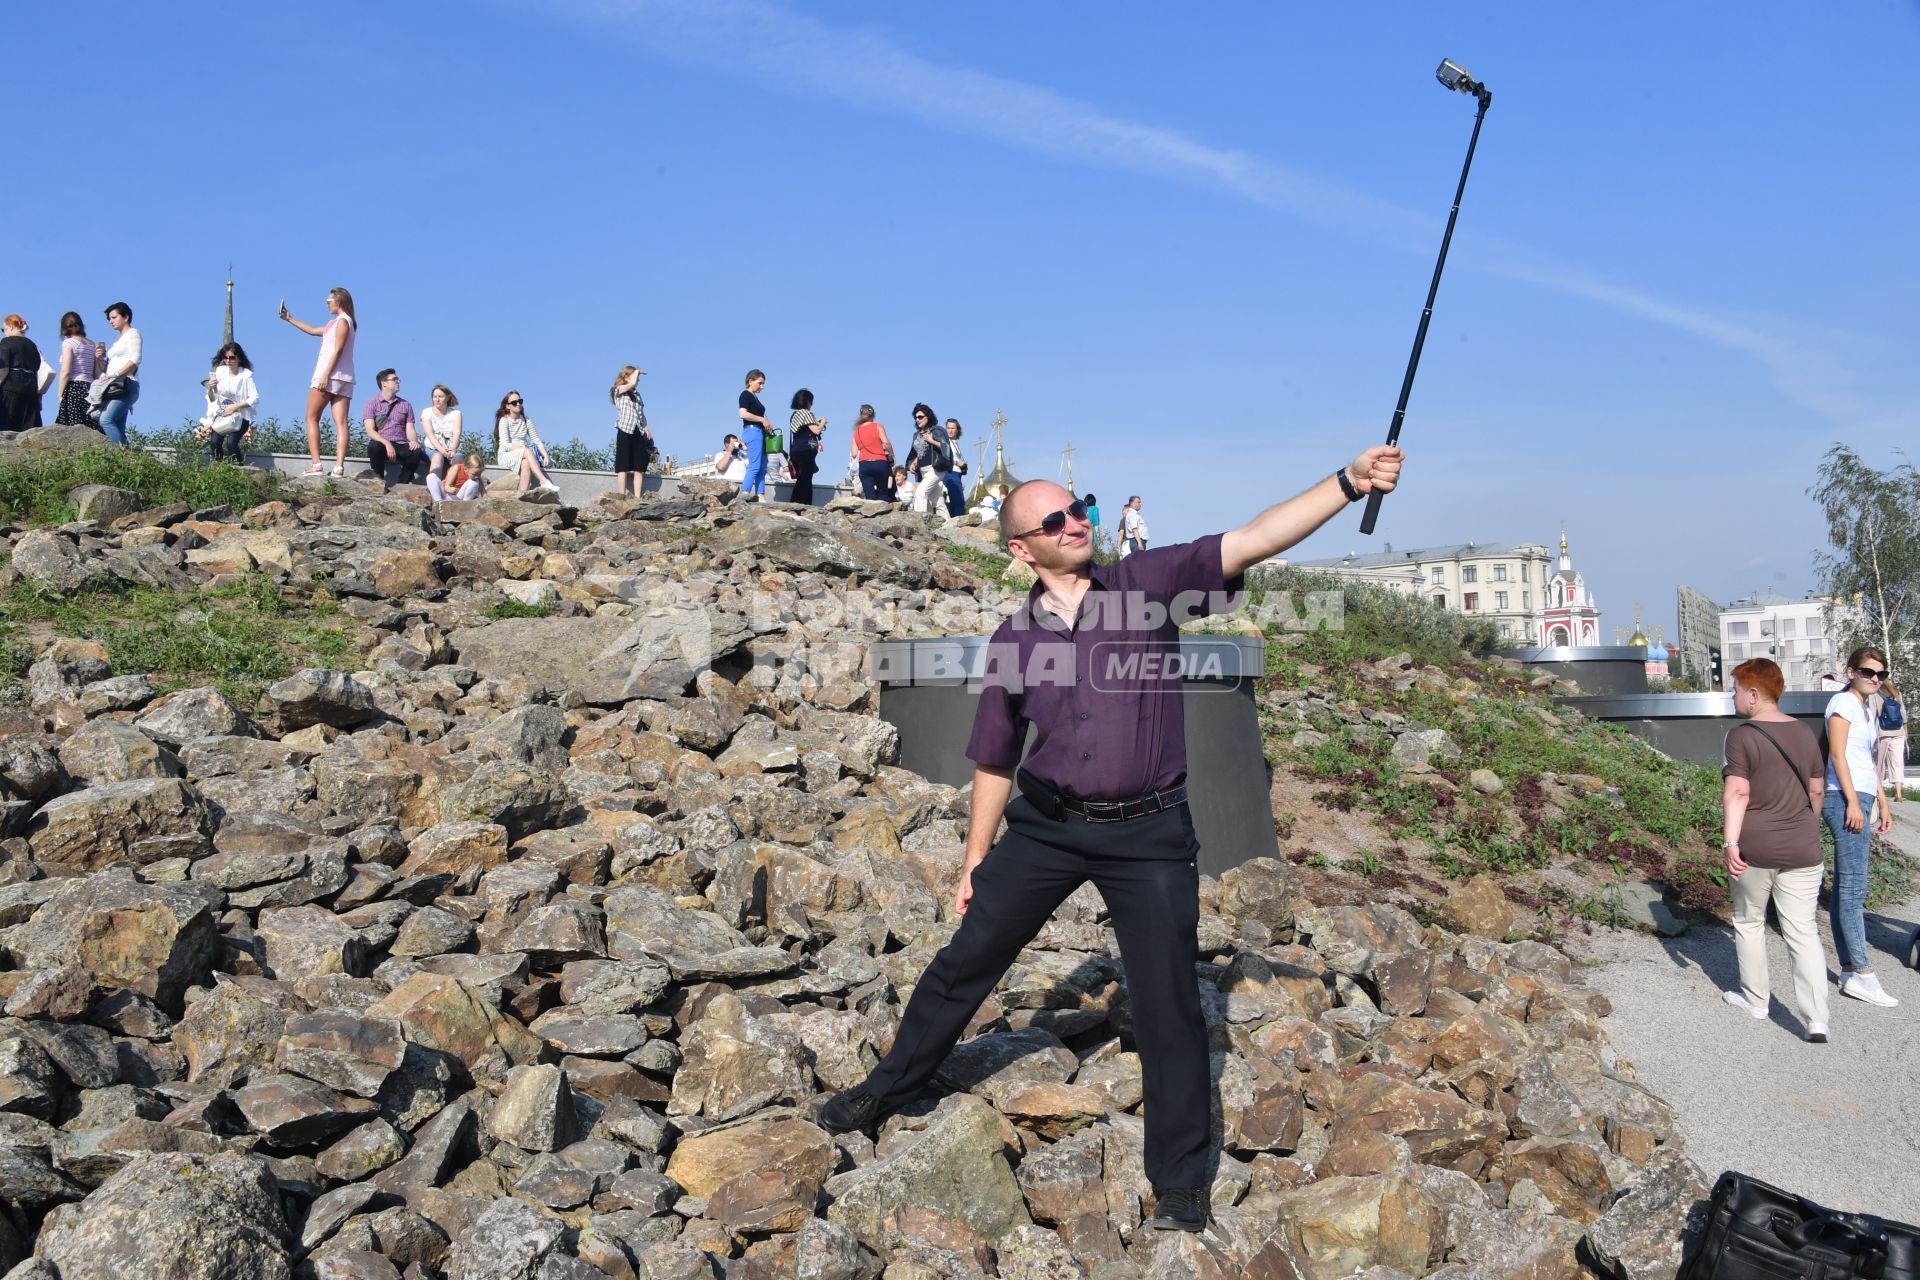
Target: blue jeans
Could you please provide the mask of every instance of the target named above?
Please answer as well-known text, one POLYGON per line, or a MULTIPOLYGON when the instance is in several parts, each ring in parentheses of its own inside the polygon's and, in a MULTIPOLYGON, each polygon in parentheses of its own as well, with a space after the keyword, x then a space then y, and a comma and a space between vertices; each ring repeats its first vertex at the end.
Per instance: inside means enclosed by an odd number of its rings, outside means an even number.
POLYGON ((747 462, 745 475, 742 482, 742 493, 765 494, 767 463, 765 448, 765 432, 758 427, 750 425, 741 433, 746 449, 747 462))
POLYGON ((106 402, 101 409, 101 428, 107 438, 121 445, 127 444, 127 421, 132 407, 139 397, 140 386, 138 380, 129 378, 127 382, 127 395, 123 398, 106 402))
POLYGON ((859 461, 857 471, 863 498, 870 500, 887 498, 887 482, 891 472, 891 466, 885 461, 880 459, 859 461))
POLYGON ((1870 836, 1876 796, 1871 793, 1857 792, 1858 803, 1865 820, 1861 832, 1848 831, 1845 821, 1846 807, 1844 794, 1836 790, 1826 791, 1821 812, 1835 843, 1835 875, 1830 900, 1830 924, 1841 966, 1845 970, 1870 970, 1872 966, 1865 937, 1864 908, 1867 892, 1870 836))
POLYGON ((947 513, 950 517, 965 514, 965 496, 962 481, 956 472, 949 471, 941 477, 947 496, 947 513))

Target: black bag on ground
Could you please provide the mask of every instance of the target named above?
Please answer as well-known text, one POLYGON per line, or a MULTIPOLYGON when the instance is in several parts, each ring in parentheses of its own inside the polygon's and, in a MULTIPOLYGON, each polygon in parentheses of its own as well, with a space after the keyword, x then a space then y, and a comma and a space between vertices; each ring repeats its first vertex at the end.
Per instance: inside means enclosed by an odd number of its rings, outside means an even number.
POLYGON ((1833 1212, 1807 1199, 1730 1170, 1722 1174, 1711 1194, 1709 1219, 1695 1253, 1680 1275, 1680 1280, 1886 1280, 1920 1280, 1920 1229, 1869 1215, 1833 1212))

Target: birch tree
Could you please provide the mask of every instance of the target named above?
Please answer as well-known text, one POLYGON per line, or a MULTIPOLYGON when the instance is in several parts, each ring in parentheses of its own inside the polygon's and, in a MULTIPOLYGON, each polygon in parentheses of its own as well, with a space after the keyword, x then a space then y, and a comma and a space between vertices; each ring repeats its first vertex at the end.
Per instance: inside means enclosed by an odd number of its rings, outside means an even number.
POLYGON ((1862 643, 1880 647, 1903 682, 1920 661, 1920 472, 1904 458, 1885 470, 1876 469, 1849 446, 1837 443, 1829 449, 1808 492, 1826 516, 1830 546, 1814 556, 1821 594, 1827 597, 1826 628, 1840 657, 1862 643))

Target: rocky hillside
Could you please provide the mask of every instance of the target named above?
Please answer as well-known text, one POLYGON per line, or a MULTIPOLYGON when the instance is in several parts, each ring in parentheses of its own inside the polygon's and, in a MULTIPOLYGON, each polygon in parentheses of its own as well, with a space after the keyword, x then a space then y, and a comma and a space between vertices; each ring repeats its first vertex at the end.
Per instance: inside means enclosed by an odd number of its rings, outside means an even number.
POLYGON ((1218 1085, 1215 1225, 1200 1237, 1146 1231, 1139 1060, 1114 941, 1096 894, 1079 892, 1019 960, 941 1072, 942 1089, 869 1137, 831 1137, 810 1122, 810 1101, 859 1080, 890 1043, 913 981, 956 924, 947 907, 968 796, 903 771, 860 664, 872 636, 976 628, 1012 606, 1008 590, 973 576, 981 559, 881 503, 842 502, 824 511, 739 506, 720 484, 695 497, 568 508, 503 499, 428 507, 348 481, 240 489, 217 507, 99 484, 119 463, 63 455, 58 435, 0 443, 5 640, 14 670, 0 721, 0 1271, 12 1280, 162 1277, 499 1280, 1020 1277, 1493 1278, 1673 1275, 1681 1225, 1706 1184, 1683 1152, 1672 1114, 1607 1047, 1605 1005, 1549 945, 1451 931, 1381 901, 1312 901, 1287 863, 1261 860, 1204 885, 1197 971, 1212 1032, 1218 1085))

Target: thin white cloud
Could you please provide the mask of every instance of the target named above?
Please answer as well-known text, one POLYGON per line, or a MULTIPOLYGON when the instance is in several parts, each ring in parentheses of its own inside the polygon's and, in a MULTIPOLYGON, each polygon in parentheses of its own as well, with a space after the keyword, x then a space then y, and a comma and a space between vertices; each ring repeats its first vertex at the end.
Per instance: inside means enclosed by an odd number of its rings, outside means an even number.
MULTIPOLYGON (((739 75, 752 74, 811 96, 835 98, 861 108, 914 119, 956 134, 984 138, 1077 163, 1213 187, 1276 211, 1413 252, 1430 253, 1437 247, 1434 216, 1410 211, 1343 184, 1196 139, 1182 132, 1125 119, 1051 90, 974 70, 937 65, 870 31, 837 28, 763 0, 550 0, 561 13, 598 22, 617 35, 658 54, 739 75)), ((1906 396, 1862 394, 1853 371, 1862 340, 1850 335, 1786 329, 1766 320, 1733 318, 1669 301, 1527 248, 1462 230, 1461 242, 1474 241, 1487 267, 1511 278, 1587 300, 1758 361, 1774 384, 1797 404, 1837 423, 1877 418, 1906 396)))

